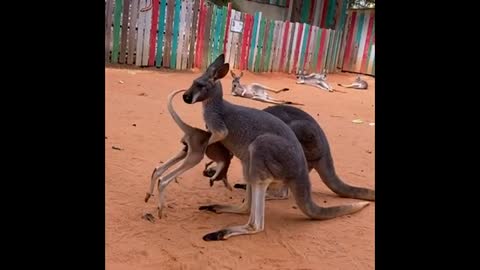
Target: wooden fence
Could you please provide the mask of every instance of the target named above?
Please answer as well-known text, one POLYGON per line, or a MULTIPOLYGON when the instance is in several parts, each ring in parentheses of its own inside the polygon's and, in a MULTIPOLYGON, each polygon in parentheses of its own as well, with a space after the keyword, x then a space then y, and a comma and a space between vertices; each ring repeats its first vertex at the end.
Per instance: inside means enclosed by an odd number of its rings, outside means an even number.
POLYGON ((196 68, 204 69, 222 52, 233 69, 248 70, 255 72, 284 72, 293 73, 302 70, 309 72, 326 70, 334 73, 339 55, 342 32, 302 23, 269 20, 263 17, 262 13, 250 14, 242 13, 229 7, 220 7, 212 5, 203 0, 106 0, 105 12, 105 60, 110 63, 133 64, 140 66, 153 66, 181 70, 196 68))
POLYGON ((343 71, 353 72, 366 74, 375 75, 375 9, 366 9, 364 10, 349 10, 345 29, 345 33, 339 60, 339 66, 341 66, 343 71))

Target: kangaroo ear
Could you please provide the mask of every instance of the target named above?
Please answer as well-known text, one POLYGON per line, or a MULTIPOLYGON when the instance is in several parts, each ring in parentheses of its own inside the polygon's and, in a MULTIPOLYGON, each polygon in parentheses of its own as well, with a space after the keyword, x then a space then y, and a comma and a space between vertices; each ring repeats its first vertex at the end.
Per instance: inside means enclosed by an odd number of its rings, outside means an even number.
POLYGON ((234 79, 236 76, 236 74, 232 71, 234 70, 230 70, 231 75, 234 79))
MULTIPOLYGON (((224 54, 220 54, 208 67, 206 71, 206 73, 210 76, 215 75, 216 71, 224 64, 225 58, 224 54)), ((228 73, 228 70, 227 71, 228 73)))
POLYGON ((243 77, 244 73, 243 75, 243 71, 241 71, 240 78, 243 77))
POLYGON ((223 78, 228 74, 229 68, 229 63, 226 63, 224 64, 215 70, 214 80, 222 79, 223 78))

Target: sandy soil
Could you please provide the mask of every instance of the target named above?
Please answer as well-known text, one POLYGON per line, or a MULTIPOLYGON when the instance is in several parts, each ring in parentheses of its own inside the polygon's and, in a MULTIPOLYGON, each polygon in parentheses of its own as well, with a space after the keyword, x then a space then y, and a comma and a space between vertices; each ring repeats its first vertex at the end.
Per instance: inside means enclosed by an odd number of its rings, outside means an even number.
MULTIPOLYGON (((197 210, 200 205, 215 203, 239 204, 245 195, 243 190, 228 191, 220 181, 211 188, 208 183, 208 179, 202 176, 203 162, 179 178, 179 183, 171 183, 167 190, 167 200, 166 217, 151 223, 141 218, 142 214, 155 211, 156 197, 147 204, 143 201, 152 171, 161 161, 165 161, 181 149, 180 139, 182 134, 171 118, 166 108, 166 99, 169 92, 175 89, 187 88, 198 73, 161 72, 154 70, 134 70, 106 68, 106 137, 105 141, 106 163, 106 269, 116 270, 131 269, 332 269, 374 269, 374 224, 375 202, 357 214, 324 221, 311 221, 296 206, 292 198, 282 201, 267 201, 266 206, 266 224, 264 232, 254 235, 232 237, 226 241, 206 242, 201 239, 203 235, 230 225, 244 225, 249 216, 230 214, 217 214, 197 210)), ((367 123, 374 122, 374 111, 375 83, 373 78, 365 77, 371 87, 364 91, 337 88, 348 93, 331 93, 307 86, 296 85, 294 76, 285 74, 256 74, 245 72, 242 83, 258 82, 277 88, 289 87, 291 91, 273 95, 277 97, 306 104, 302 108, 316 118, 326 133, 330 142, 338 174, 349 184, 374 188, 375 127, 367 123), (362 119, 365 123, 357 124, 351 122, 355 119, 362 119)), ((325 186, 316 173, 311 172, 314 200, 321 205, 337 205, 355 200, 338 197, 325 186)), ((173 104, 185 121, 200 128, 204 127, 200 104, 187 105, 178 97, 173 104)), ((230 96, 231 76, 222 80, 226 100, 242 105, 262 109, 270 105, 256 101, 230 96)), ((235 158, 230 169, 229 179, 232 184, 242 182, 240 164, 235 158)), ((351 74, 328 75, 332 85, 351 82, 355 76, 351 74)))

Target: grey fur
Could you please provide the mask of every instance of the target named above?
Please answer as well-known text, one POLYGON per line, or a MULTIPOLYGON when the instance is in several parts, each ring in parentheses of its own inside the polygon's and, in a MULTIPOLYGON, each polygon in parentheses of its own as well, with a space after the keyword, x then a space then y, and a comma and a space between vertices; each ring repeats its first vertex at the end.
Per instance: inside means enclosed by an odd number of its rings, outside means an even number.
POLYGON ((211 144, 207 146, 211 133, 191 126, 182 121, 182 120, 175 111, 172 105, 172 101, 175 95, 186 90, 178 90, 171 93, 168 98, 168 109, 172 117, 176 123, 184 133, 181 142, 184 146, 182 150, 162 165, 155 168, 151 176, 150 186, 145 198, 146 203, 152 195, 155 185, 158 181, 158 193, 159 197, 158 208, 158 215, 161 219, 165 200, 165 190, 169 183, 182 173, 192 168, 201 162, 205 153, 211 160, 215 161, 217 165, 215 174, 210 179, 210 185, 213 185, 213 181, 222 180, 228 189, 233 190, 229 184, 227 178, 227 172, 232 156, 230 152, 220 143, 211 144), (163 177, 161 177, 169 168, 182 160, 184 161, 170 173, 163 177))
POLYGON ((229 64, 224 62, 224 56, 222 53, 208 68, 204 74, 194 80, 191 86, 183 96, 185 102, 191 104, 202 101, 204 119, 212 135, 209 140, 209 144, 220 142, 240 160, 243 168, 243 176, 247 184, 246 201, 240 206, 218 205, 203 206, 199 208, 216 212, 246 213, 250 212, 250 217, 247 225, 229 227, 206 235, 202 238, 207 241, 214 240, 223 240, 236 235, 251 234, 260 232, 264 230, 264 216, 265 196, 268 185, 274 181, 281 181, 290 188, 301 211, 312 219, 328 219, 356 212, 367 206, 369 202, 359 202, 346 205, 329 207, 321 207, 314 203, 311 196, 311 187, 306 159, 301 145, 291 128, 278 118, 266 112, 252 108, 236 105, 223 100, 222 86, 219 80, 227 75, 229 70, 229 64))
MULTIPOLYGON (((375 201, 375 191, 367 188, 357 187, 349 185, 342 180, 336 173, 330 147, 326 135, 316 120, 304 111, 298 108, 290 106, 279 105, 265 108, 263 111, 267 112, 275 116, 284 122, 292 129, 302 146, 307 162, 309 171, 315 169, 324 183, 334 192, 340 196, 371 201, 375 201)), ((267 191, 272 198, 285 199, 288 195, 288 187, 283 186, 278 190, 273 190, 270 186, 267 191)), ((243 185, 235 185, 236 188, 243 188, 243 185)))
POLYGON ((359 76, 357 76, 355 80, 352 84, 348 85, 338 84, 340 86, 347 88, 351 88, 355 89, 364 90, 368 89, 368 83, 359 76))

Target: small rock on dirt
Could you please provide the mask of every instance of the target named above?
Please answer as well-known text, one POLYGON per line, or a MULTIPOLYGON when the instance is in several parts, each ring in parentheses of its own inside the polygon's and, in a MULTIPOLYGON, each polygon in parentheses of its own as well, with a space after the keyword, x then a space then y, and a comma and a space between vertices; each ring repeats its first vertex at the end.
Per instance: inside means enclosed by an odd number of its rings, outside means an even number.
POLYGON ((114 146, 112 146, 112 149, 121 151, 124 149, 114 146))
POLYGON ((117 82, 120 84, 124 84, 124 81, 120 80, 117 82))
MULTIPOLYGON (((137 94, 140 96, 147 96, 147 94, 142 92, 143 93, 137 94)), ((141 85, 136 85, 139 86, 141 85)))
POLYGON ((296 206, 292 206, 293 209, 297 209, 297 207, 296 206))
POLYGON ((152 223, 156 222, 155 221, 155 219, 153 215, 149 213, 145 214, 142 216, 142 219, 144 219, 152 223))
POLYGON ((131 125, 135 127, 136 127, 136 126, 135 122, 134 124, 131 125))

